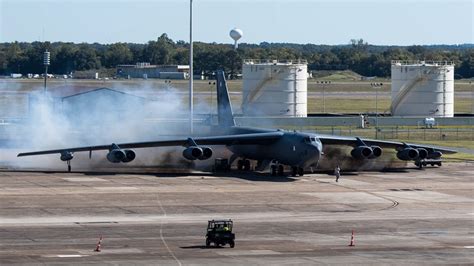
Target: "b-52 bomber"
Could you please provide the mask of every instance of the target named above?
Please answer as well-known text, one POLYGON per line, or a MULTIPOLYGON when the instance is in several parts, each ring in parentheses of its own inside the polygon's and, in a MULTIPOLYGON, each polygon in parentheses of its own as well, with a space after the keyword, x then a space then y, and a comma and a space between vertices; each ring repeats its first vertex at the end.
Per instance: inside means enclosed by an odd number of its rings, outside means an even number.
POLYGON ((354 159, 363 161, 375 159, 381 156, 384 149, 395 149, 398 159, 408 161, 436 160, 440 161, 443 154, 457 153, 456 151, 432 146, 392 141, 386 141, 354 137, 326 135, 301 132, 236 126, 234 119, 224 72, 216 71, 217 85, 218 121, 219 135, 200 137, 190 137, 167 140, 158 140, 154 141, 111 144, 30 152, 17 154, 19 157, 26 156, 52 154, 59 154, 61 160, 67 162, 69 171, 71 170, 70 162, 75 152, 90 152, 100 150, 108 150, 107 160, 112 163, 126 163, 134 160, 136 156, 134 149, 155 147, 180 146, 184 148, 182 156, 189 160, 206 160, 212 157, 214 151, 208 146, 223 145, 233 153, 229 161, 230 165, 237 160, 237 169, 251 170, 250 160, 258 161, 255 170, 262 171, 270 166, 271 175, 284 175, 284 166, 290 166, 292 176, 302 176, 307 168, 316 167, 323 153, 323 145, 344 145, 353 147, 350 153, 354 159))

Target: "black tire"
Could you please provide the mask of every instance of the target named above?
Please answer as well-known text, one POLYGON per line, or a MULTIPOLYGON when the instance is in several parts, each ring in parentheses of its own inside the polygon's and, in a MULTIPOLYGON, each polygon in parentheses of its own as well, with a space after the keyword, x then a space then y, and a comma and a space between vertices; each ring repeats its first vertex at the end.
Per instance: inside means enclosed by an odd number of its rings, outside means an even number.
POLYGON ((210 247, 211 241, 208 239, 206 239, 206 248, 209 248, 210 247))
POLYGON ((438 166, 441 167, 442 165, 441 161, 440 163, 439 161, 438 166))
POLYGON ((237 163, 237 168, 240 172, 243 168, 243 163, 244 165, 243 160, 238 160, 237 163))
POLYGON ((279 176, 283 176, 284 174, 284 166, 282 165, 278 165, 278 174, 279 176))
POLYGON ((234 248, 235 244, 235 243, 236 242, 232 241, 228 244, 230 244, 230 248, 234 248))
POLYGON ((292 167, 292 176, 295 177, 297 176, 298 172, 298 167, 292 167))
POLYGON ((299 167, 298 170, 298 174, 299 176, 303 176, 304 174, 304 169, 301 167, 299 167))
POLYGON ((277 174, 277 169, 276 165, 272 165, 271 168, 271 174, 272 176, 276 176, 277 174))
POLYGON ((71 165, 68 165, 68 172, 71 172, 71 165))
POLYGON ((244 160, 243 162, 243 166, 245 171, 250 171, 251 169, 251 165, 249 160, 244 160))

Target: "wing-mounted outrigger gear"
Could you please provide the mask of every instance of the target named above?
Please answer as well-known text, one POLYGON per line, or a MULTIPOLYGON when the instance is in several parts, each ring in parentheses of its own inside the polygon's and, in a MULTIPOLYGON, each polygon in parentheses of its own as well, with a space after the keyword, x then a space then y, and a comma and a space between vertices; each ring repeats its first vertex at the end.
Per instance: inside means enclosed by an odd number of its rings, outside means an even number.
POLYGON ((68 172, 71 172, 71 161, 73 158, 73 153, 66 150, 59 153, 61 154, 60 157, 61 161, 66 161, 67 163, 68 172))

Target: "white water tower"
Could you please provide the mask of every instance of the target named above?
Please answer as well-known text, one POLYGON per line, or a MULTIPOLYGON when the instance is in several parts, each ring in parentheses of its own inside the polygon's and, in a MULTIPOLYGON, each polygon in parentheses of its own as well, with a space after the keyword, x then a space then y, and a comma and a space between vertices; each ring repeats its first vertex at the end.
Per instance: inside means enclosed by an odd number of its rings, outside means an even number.
POLYGON ((231 30, 229 34, 230 36, 234 41, 234 49, 237 49, 238 47, 238 43, 237 43, 239 39, 243 36, 243 34, 242 30, 238 29, 239 28, 235 28, 231 30))

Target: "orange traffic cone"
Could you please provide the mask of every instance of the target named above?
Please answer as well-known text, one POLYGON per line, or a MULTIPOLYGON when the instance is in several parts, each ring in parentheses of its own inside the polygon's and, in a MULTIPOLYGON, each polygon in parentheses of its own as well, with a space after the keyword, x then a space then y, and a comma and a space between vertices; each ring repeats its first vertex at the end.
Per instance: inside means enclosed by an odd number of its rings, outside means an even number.
POLYGON ((354 231, 355 230, 352 230, 351 239, 349 246, 355 246, 354 231))
POLYGON ((101 235, 94 251, 97 252, 101 252, 101 245, 102 239, 102 235, 101 235))

